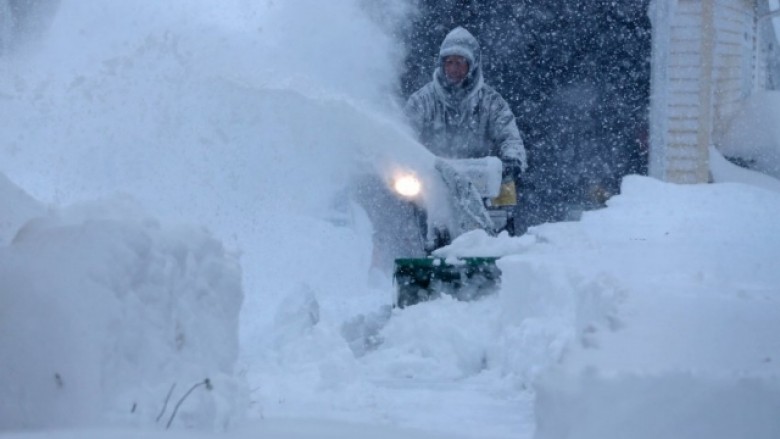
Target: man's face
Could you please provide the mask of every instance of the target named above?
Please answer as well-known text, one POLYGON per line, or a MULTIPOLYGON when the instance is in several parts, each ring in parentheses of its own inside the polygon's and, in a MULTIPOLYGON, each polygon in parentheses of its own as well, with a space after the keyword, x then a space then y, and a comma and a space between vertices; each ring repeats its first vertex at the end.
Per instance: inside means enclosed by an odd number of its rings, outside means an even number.
POLYGON ((444 71, 446 79, 452 84, 460 84, 466 77, 469 71, 469 64, 465 57, 457 55, 451 55, 444 58, 443 65, 444 63, 444 71))

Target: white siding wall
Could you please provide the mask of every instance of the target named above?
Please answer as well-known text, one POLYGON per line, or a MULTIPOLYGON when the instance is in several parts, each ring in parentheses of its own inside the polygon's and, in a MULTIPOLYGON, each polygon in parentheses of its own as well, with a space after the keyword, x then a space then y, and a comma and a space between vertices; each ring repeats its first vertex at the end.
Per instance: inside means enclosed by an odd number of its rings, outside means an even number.
POLYGON ((706 182, 709 178, 708 147, 716 144, 743 100, 757 88, 766 87, 766 64, 756 23, 756 0, 655 0, 650 6, 653 19, 653 71, 651 109, 651 175, 664 180, 682 183, 706 182))
POLYGON ((729 122, 739 108, 742 101, 751 94, 756 83, 756 59, 757 35, 753 0, 715 0, 714 21, 717 25, 714 34, 713 96, 713 144, 717 145, 729 122))
POLYGON ((671 32, 669 64, 669 87, 670 98, 667 117, 669 118, 669 141, 667 145, 666 180, 681 182, 694 182, 706 177, 706 170, 701 163, 706 159, 707 149, 700 146, 702 132, 701 127, 702 119, 706 117, 706 109, 701 104, 710 97, 702 94, 702 79, 711 64, 711 59, 706 51, 702 50, 702 46, 707 44, 703 30, 704 21, 702 17, 706 9, 701 1, 691 0, 681 0, 671 22, 671 32))

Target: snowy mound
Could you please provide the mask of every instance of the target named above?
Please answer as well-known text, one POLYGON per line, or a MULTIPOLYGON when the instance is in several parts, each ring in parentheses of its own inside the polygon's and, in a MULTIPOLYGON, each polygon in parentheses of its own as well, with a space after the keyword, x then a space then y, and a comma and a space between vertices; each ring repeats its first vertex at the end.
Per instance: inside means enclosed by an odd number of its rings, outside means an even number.
POLYGON ((556 376, 542 386, 537 396, 537 438, 609 439, 614 438, 649 439, 653 438, 710 439, 754 438, 771 439, 780 437, 780 424, 777 414, 780 409, 780 381, 747 376, 716 377, 681 371, 656 375, 634 374, 607 376, 589 371, 577 376, 556 376))
MULTIPOLYGON (((780 196, 774 192, 739 184, 680 186, 637 177, 625 178, 621 194, 609 201, 609 208, 586 214, 580 223, 546 225, 532 231, 545 246, 501 261, 518 289, 515 309, 528 311, 530 305, 549 303, 560 289, 550 288, 531 301, 522 283, 546 282, 553 286, 568 278, 572 299, 559 302, 567 308, 574 306, 577 321, 587 317, 602 317, 576 328, 559 363, 543 373, 537 385, 536 413, 538 438, 684 437, 689 438, 777 437, 780 427, 780 375, 777 364, 780 354, 780 275, 776 262, 780 245, 780 196), (583 280, 603 275, 621 292, 612 310, 576 307, 594 292, 604 293, 605 289, 588 290, 583 280), (555 266, 567 276, 549 276, 555 266)), ((556 315, 548 305, 547 315, 556 315)))
POLYGON ((0 209, 0 244, 6 244, 11 240, 21 226, 31 218, 43 215, 45 211, 42 205, 7 179, 5 175, 0 172, 0 198, 5 206, 9 206, 9 208, 0 209))
MULTIPOLYGON (((458 343, 460 351, 486 346, 485 371, 498 370, 504 376, 516 376, 535 387, 536 438, 631 438, 672 437, 689 438, 778 437, 780 401, 780 337, 780 274, 776 263, 780 246, 780 198, 769 176, 735 174, 734 166, 716 162, 721 180, 752 182, 681 186, 635 176, 625 178, 619 195, 609 200, 607 208, 586 213, 581 221, 541 225, 520 238, 472 233, 463 235, 440 253, 447 256, 484 255, 503 256, 498 262, 503 274, 497 307, 488 312, 495 344, 486 335, 458 343)), ((424 319, 430 324, 433 318, 454 320, 442 303, 424 319)), ((457 329, 419 332, 453 335, 457 329)), ((407 343, 423 347, 428 336, 407 343)), ((465 333, 474 334, 477 326, 472 324, 465 333)))
POLYGON ((730 123, 729 128, 719 146, 720 151, 726 156, 740 159, 749 164, 751 168, 780 179, 780 126, 775 122, 780 106, 780 92, 774 91, 765 91, 753 94, 748 100, 730 123))
POLYGON ((780 195, 764 189, 737 183, 688 186, 669 184, 642 177, 628 177, 605 209, 586 213, 581 221, 542 225, 522 237, 490 237, 478 231, 460 236, 442 255, 501 255, 502 285, 497 295, 466 303, 444 298, 405 309, 362 314, 340 325, 338 313, 322 313, 319 305, 338 300, 320 291, 301 291, 288 302, 282 320, 296 325, 277 326, 267 333, 274 342, 262 345, 266 361, 256 363, 254 374, 262 389, 255 395, 264 415, 279 417, 314 412, 326 417, 367 420, 481 437, 520 437, 534 426, 522 416, 535 417, 537 438, 582 437, 627 437, 625 426, 643 425, 649 437, 698 437, 688 433, 709 424, 704 432, 723 432, 711 437, 768 437, 778 423, 770 415, 780 402, 777 371, 780 325, 780 275, 775 264, 780 246, 780 195), (742 424, 741 419, 754 419, 753 424, 742 424))
MULTIPOLYGON (((163 226, 141 214, 131 202, 124 200, 82 206, 28 222, 8 245, 0 246, 0 395, 0 430, 105 425, 166 425, 172 418, 174 426, 222 428, 241 412, 242 385, 234 378, 238 349, 238 315, 242 300, 240 272, 235 258, 224 251, 221 244, 199 229, 163 226), (199 383, 189 396, 182 398, 188 389, 199 383), (178 412, 174 415, 175 404, 182 399, 178 412)), ((0 198, 0 212, 13 206, 13 199, 0 198)))
POLYGON ((741 167, 730 162, 725 158, 721 154, 716 148, 710 146, 709 153, 711 174, 714 181, 720 183, 730 182, 735 183, 741 183, 763 188, 777 192, 780 192, 780 179, 766 174, 741 167))

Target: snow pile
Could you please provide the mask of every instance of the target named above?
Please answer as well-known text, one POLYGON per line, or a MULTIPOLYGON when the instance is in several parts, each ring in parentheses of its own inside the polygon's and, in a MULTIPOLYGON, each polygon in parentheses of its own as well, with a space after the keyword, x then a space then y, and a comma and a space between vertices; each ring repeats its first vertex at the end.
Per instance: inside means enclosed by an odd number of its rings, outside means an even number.
MULTIPOLYGON (((777 270, 780 204, 777 193, 742 184, 679 186, 641 177, 628 177, 608 208, 585 214, 582 221, 542 225, 520 238, 490 237, 480 232, 467 233, 441 252, 445 256, 504 255, 498 262, 503 274, 500 293, 469 304, 445 298, 401 310, 376 308, 347 320, 338 332, 339 322, 359 307, 334 307, 343 298, 316 287, 313 293, 302 288, 288 303, 282 320, 297 323, 272 329, 277 344, 258 345, 265 354, 252 376, 260 389, 252 396, 264 417, 283 417, 315 412, 326 418, 358 420, 484 437, 513 437, 532 434, 534 410, 539 438, 604 433, 623 425, 650 425, 660 418, 669 419, 661 431, 672 437, 686 437, 709 412, 723 414, 718 419, 723 438, 735 431, 766 437, 776 423, 765 415, 778 402, 776 358, 780 358, 780 326, 780 274, 777 270), (756 423, 743 429, 741 418, 753 410, 756 423), (669 398, 678 401, 677 405, 656 403, 669 398)), ((348 288, 347 301, 360 297, 348 288)))
MULTIPOLYGON (((544 225, 531 231, 543 245, 522 255, 503 258, 501 266, 511 283, 518 306, 506 311, 537 316, 571 315, 583 324, 573 325, 558 365, 544 372, 537 383, 537 438, 583 438, 630 437, 776 437, 780 427, 776 414, 780 404, 780 340, 774 335, 780 333, 780 272, 776 269, 780 239, 780 197, 776 193, 738 184, 678 186, 638 177, 625 178, 621 195, 610 200, 608 209, 587 213, 580 223, 544 225), (589 288, 581 280, 603 276, 616 294, 604 295, 610 288, 589 288), (555 297, 564 289, 556 285, 566 279, 574 294, 556 306, 555 297), (529 282, 545 282, 549 287, 528 289, 529 282), (558 246, 566 251, 543 249, 558 246), (598 300, 586 302, 595 293, 598 300)), ((501 296, 514 293, 504 288, 501 296)))
POLYGON ((780 126, 777 122, 777 116, 780 112, 780 91, 764 91, 751 94, 741 111, 737 112, 722 140, 719 149, 723 155, 743 160, 750 168, 780 179, 780 126))
POLYGON ((720 183, 730 182, 735 183, 741 183, 774 191, 780 193, 780 180, 769 175, 741 167, 734 164, 725 159, 716 148, 710 147, 709 151, 710 169, 714 181, 720 183))
POLYGON ((45 210, 42 204, 35 200, 25 192, 9 181, 5 175, 0 172, 0 199, 13 208, 5 208, 0 210, 0 245, 9 243, 18 230, 25 222, 31 218, 44 215, 45 210))
MULTIPOLYGON (((173 417, 174 406, 191 386, 208 378, 210 383, 199 386, 182 402, 172 425, 207 428, 223 428, 242 414, 243 384, 234 374, 238 355, 238 319, 242 298, 240 274, 236 259, 206 232, 197 228, 164 226, 144 214, 131 200, 121 199, 71 207, 28 221, 15 235, 13 241, 0 247, 0 370, 0 430, 108 425, 165 425, 173 417)), ((19 190, 1 185, 0 211, 13 210, 15 199, 6 196, 19 190)))
POLYGON ((494 239, 490 239, 487 233, 484 230, 478 229, 463 234, 450 244, 434 251, 433 254, 438 257, 446 258, 469 257, 501 257, 523 252, 536 242, 535 236, 530 235, 525 235, 515 238, 510 237, 506 232, 502 232, 494 239))
POLYGON ((780 437, 780 422, 777 414, 780 410, 780 381, 748 376, 717 377, 684 371, 671 371, 660 375, 638 374, 605 375, 592 371, 584 371, 580 376, 554 376, 542 386, 537 397, 537 438, 630 438, 634 439, 667 438, 693 439, 704 438, 761 438, 768 439, 780 437))
MULTIPOLYGON (((453 312, 454 305, 441 300, 426 314, 423 309, 405 310, 379 334, 388 345, 405 339, 409 377, 439 367, 437 375, 472 382, 492 376, 485 388, 501 383, 517 390, 530 385, 535 389, 536 438, 683 437, 688 438, 777 437, 780 426, 776 413, 780 407, 780 337, 780 271, 776 270, 780 244, 780 200, 771 178, 754 173, 747 176, 734 166, 718 162, 718 178, 725 181, 753 181, 757 186, 733 183, 690 186, 668 184, 641 177, 626 177, 620 195, 611 199, 606 209, 586 213, 580 222, 548 224, 532 228, 526 236, 490 238, 479 232, 468 233, 440 252, 445 256, 504 255, 498 262, 503 274, 499 296, 464 306, 463 314, 453 312), (411 360, 422 354, 450 365, 462 365, 465 358, 478 358, 481 351, 484 360, 480 372, 461 367, 454 372, 431 360, 415 368, 411 360), (401 324, 409 325, 402 336, 394 337, 389 329, 401 324), (459 348, 457 357, 442 349, 450 344, 459 348), (439 325, 438 321, 455 322, 450 326, 439 325)), ((392 359, 393 351, 376 353, 386 365, 402 363, 392 359)))

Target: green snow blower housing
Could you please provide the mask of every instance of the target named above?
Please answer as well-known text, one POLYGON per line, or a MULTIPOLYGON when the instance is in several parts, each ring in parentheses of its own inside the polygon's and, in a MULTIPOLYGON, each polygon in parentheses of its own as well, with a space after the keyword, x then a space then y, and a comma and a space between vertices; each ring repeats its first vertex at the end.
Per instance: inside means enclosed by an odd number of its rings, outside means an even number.
POLYGON ((459 300, 473 300, 494 292, 499 286, 501 273, 495 263, 498 258, 488 257, 478 257, 460 258, 456 260, 430 257, 428 258, 401 258, 395 260, 394 279, 397 291, 396 306, 401 308, 437 298, 444 294, 449 295, 459 300))
POLYGON ((469 159, 436 159, 434 166, 449 198, 446 217, 431 218, 431 214, 417 197, 425 189, 415 175, 399 174, 391 186, 402 200, 407 200, 412 209, 415 225, 420 229, 409 233, 423 237, 425 256, 394 259, 394 279, 397 295, 394 305, 402 308, 447 295, 459 300, 468 301, 482 297, 497 290, 500 283, 501 273, 496 264, 497 257, 458 256, 461 250, 440 251, 452 243, 452 238, 474 230, 482 230, 492 237, 503 231, 513 232, 513 220, 511 214, 517 202, 516 184, 513 177, 504 177, 502 162, 495 156, 469 159))

